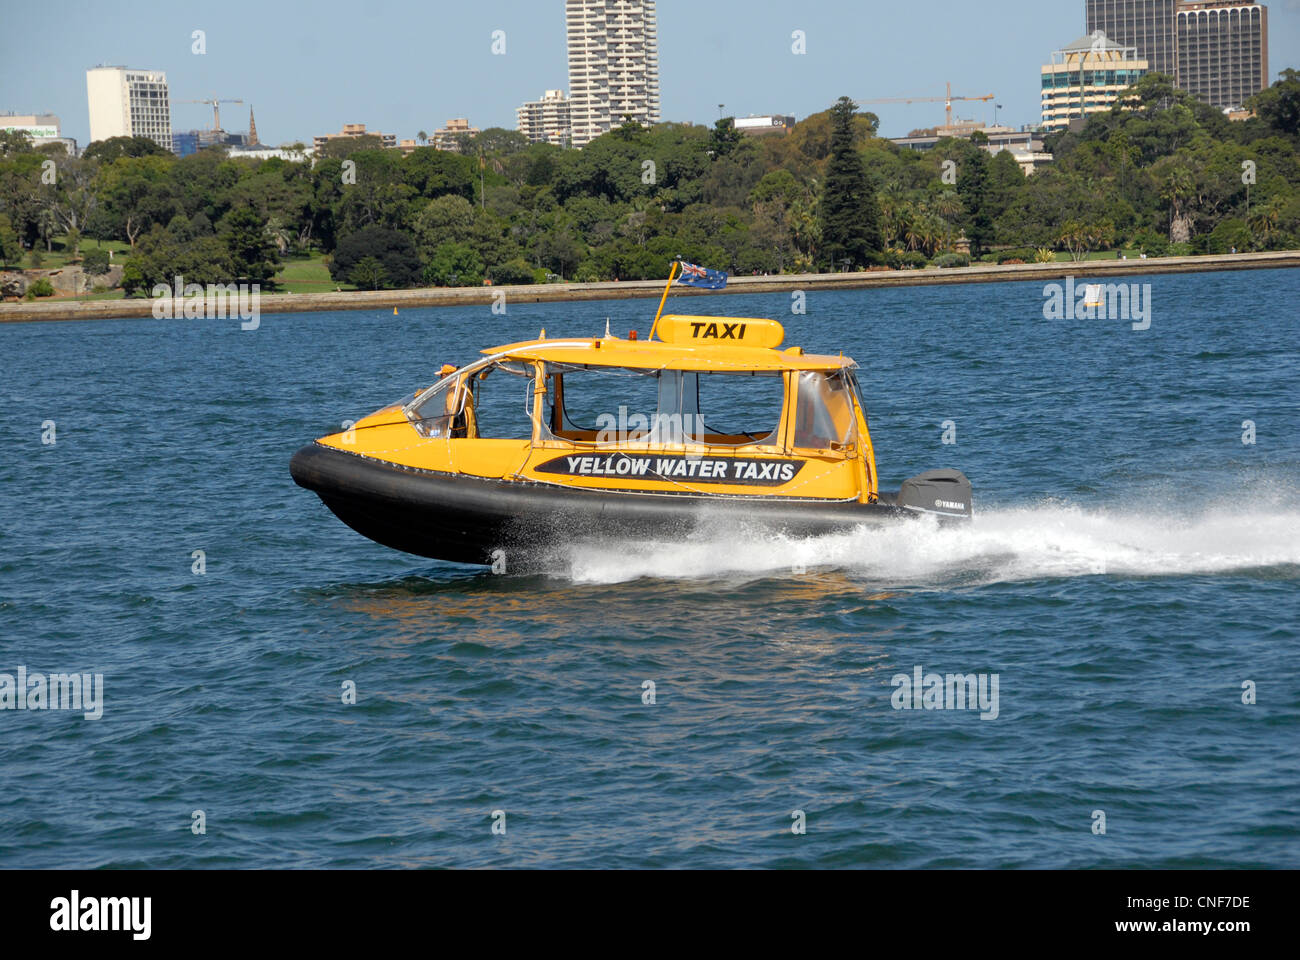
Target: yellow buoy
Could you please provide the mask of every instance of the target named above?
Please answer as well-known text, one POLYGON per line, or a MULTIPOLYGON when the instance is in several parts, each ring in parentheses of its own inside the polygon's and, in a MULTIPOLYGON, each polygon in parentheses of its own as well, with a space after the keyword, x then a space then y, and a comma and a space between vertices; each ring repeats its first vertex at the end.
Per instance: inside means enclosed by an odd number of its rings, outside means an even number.
POLYGON ((398 315, 398 308, 394 306, 393 311, 393 315, 398 315))

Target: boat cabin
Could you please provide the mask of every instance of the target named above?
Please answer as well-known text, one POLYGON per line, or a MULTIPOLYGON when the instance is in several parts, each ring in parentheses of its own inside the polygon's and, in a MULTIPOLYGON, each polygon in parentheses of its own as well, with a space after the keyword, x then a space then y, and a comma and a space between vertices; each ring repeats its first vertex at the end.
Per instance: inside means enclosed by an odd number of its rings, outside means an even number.
POLYGON ((320 443, 416 469, 520 482, 630 492, 874 502, 878 494, 874 454, 851 358, 805 354, 800 347, 781 348, 785 330, 772 319, 669 316, 657 321, 658 339, 605 337, 535 340, 489 349, 483 359, 461 368, 445 367, 438 383, 357 423, 350 432, 321 439, 320 443))

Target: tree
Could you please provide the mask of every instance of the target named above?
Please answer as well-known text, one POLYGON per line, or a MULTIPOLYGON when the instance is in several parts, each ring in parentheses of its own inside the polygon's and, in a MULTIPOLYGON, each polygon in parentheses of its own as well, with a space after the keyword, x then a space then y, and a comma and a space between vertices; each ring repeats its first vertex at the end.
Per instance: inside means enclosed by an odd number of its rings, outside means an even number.
POLYGON ((278 251, 273 240, 267 234, 266 225, 253 209, 246 207, 232 212, 225 219, 219 236, 229 255, 235 274, 239 279, 257 283, 272 283, 280 262, 278 251))
POLYGON ((137 237, 155 224, 167 224, 178 214, 183 212, 183 206, 174 194, 168 177, 170 161, 152 158, 134 159, 124 157, 101 167, 97 187, 102 205, 102 218, 96 223, 95 232, 104 232, 125 240, 134 248, 137 237))
POLYGON ((711 134, 709 152, 716 159, 730 155, 742 141, 742 136, 735 126, 734 117, 727 117, 717 121, 711 134))
POLYGON ((1281 72, 1281 79, 1249 100, 1245 106, 1255 112, 1267 126, 1281 134, 1292 137, 1300 136, 1300 71, 1289 68, 1281 72))
POLYGON ((532 284, 535 280, 532 269, 522 258, 516 258, 490 268, 488 272, 493 283, 497 285, 519 285, 532 284))
POLYGON ((373 256, 384 268, 387 280, 394 287, 405 288, 419 285, 421 274, 419 257, 413 242, 407 234, 379 227, 368 227, 342 237, 335 251, 329 268, 332 277, 337 280, 350 279, 353 270, 362 259, 373 256))
POLYGON ((381 137, 371 134, 366 134, 354 137, 335 137, 324 142, 316 152, 317 159, 324 158, 347 159, 357 152, 383 149, 383 141, 381 137))
POLYGON ((957 192, 965 211, 964 228, 973 255, 984 253, 994 236, 994 202, 990 180, 989 155, 984 149, 972 144, 965 144, 961 152, 957 177, 957 192))
POLYGON ((147 293, 157 284, 172 285, 178 276, 185 283, 209 284, 237 282, 242 275, 232 260, 226 245, 216 237, 191 238, 186 234, 177 234, 156 224, 148 233, 143 235, 124 266, 123 286, 128 295, 147 293))
POLYGON ((124 157, 134 158, 152 156, 165 156, 170 153, 150 138, 138 136, 118 136, 90 143, 82 153, 83 159, 92 159, 110 163, 124 157))
POLYGON ((822 253, 834 264, 847 260, 850 266, 868 264, 883 248, 880 210, 863 159, 854 146, 855 103, 847 97, 841 97, 831 111, 831 152, 822 193, 822 253))
POLYGON ((6 266, 21 260, 22 250, 17 233, 7 215, 0 214, 0 266, 6 266))
POLYGON ((432 256, 433 251, 446 242, 463 243, 470 242, 474 234, 475 209, 465 197, 449 193, 429 202, 415 220, 415 234, 426 257, 432 256))
POLYGON ((110 260, 108 251, 102 248, 95 247, 87 250, 82 259, 82 268, 88 274, 95 276, 106 274, 110 268, 110 260))
POLYGON ((541 234, 534 245, 534 252, 539 265, 562 277, 570 275, 572 271, 583 258, 584 252, 582 245, 573 235, 567 225, 556 229, 548 230, 541 234))
POLYGON ((0 130, 0 157, 6 157, 12 154, 27 153, 33 152, 33 141, 31 136, 27 131, 19 130, 0 130))
POLYGON ((483 280, 484 264, 473 247, 466 243, 445 242, 439 246, 423 272, 423 278, 426 285, 435 286, 480 286, 483 280))
POLYGON ((501 128, 488 128, 476 134, 461 137, 462 152, 468 156, 474 156, 480 153, 496 155, 502 157, 514 155, 528 148, 530 142, 525 135, 518 131, 501 128))
POLYGON ((472 201, 475 195, 475 161, 471 157, 427 147, 414 150, 401 161, 402 173, 406 184, 412 187, 420 197, 432 199, 448 195, 457 195, 472 201))
POLYGON ((350 273, 348 279, 359 288, 377 290, 384 284, 387 274, 383 265, 375 256, 367 255, 357 262, 350 273))
POLYGON ((1186 165, 1175 158, 1170 156, 1167 163, 1162 164, 1161 175, 1160 196, 1169 206, 1169 238, 1171 243, 1188 243, 1192 235, 1191 205, 1195 196, 1195 184, 1193 174, 1186 165))
MULTIPOLYGON (((49 208, 63 229, 79 238, 99 200, 95 179, 98 164, 92 159, 68 157, 58 161, 58 176, 49 208)), ((80 251, 74 242, 73 253, 74 257, 80 251)))
POLYGON ((1091 251, 1111 242, 1114 234, 1114 224, 1106 220, 1070 220, 1063 224, 1057 241, 1069 250, 1075 262, 1084 260, 1091 251))

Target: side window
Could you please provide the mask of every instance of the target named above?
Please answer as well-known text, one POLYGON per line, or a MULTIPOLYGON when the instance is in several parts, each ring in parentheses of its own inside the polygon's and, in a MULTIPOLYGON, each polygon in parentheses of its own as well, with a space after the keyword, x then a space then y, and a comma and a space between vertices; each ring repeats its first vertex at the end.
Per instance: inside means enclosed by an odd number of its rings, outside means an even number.
POLYGON ((548 371, 544 424, 553 435, 568 440, 591 443, 643 442, 654 424, 660 386, 659 371, 593 367, 574 367, 550 365, 548 371))
POLYGON ((806 449, 840 449, 850 444, 855 438, 855 419, 853 414, 852 389, 844 372, 840 371, 830 374, 820 372, 806 371, 798 375, 795 437, 794 446, 806 449))
POLYGON ((753 374, 698 374, 698 403, 710 442, 736 446, 758 443, 776 443, 785 399, 784 377, 778 372, 753 374))
POLYGON ((533 434, 532 412, 534 370, 531 365, 504 362, 491 365, 473 375, 473 417, 476 437, 483 439, 531 439, 533 434))

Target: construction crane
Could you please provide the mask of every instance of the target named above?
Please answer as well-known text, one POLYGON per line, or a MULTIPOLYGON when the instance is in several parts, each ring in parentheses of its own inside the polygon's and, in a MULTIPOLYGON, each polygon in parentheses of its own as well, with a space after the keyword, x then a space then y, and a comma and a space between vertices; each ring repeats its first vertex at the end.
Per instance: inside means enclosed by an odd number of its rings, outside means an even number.
POLYGON ((219 103, 232 103, 243 104, 242 99, 223 99, 211 98, 207 99, 190 100, 176 101, 179 103, 201 103, 211 105, 214 112, 213 130, 216 131, 223 129, 220 124, 219 107, 219 103))
POLYGON ((953 101, 979 101, 986 102, 995 100, 995 95, 978 96, 974 97, 958 96, 952 96, 950 82, 946 85, 947 95, 943 97, 882 98, 856 101, 859 105, 870 104, 937 102, 944 102, 946 106, 946 118, 948 127, 953 126, 953 101))

